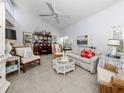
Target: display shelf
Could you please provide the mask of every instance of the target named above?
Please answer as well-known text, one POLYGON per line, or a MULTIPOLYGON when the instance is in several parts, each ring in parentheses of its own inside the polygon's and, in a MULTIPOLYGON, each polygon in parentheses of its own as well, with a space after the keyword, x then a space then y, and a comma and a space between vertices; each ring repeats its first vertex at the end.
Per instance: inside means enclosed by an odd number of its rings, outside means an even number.
POLYGON ((34 54, 40 55, 43 54, 51 54, 52 52, 52 47, 51 42, 52 44, 52 38, 50 37, 52 37, 50 33, 51 32, 42 31, 44 32, 36 32, 34 33, 34 37, 36 37, 36 39, 38 38, 38 40, 37 40, 34 41, 34 49, 33 47, 34 51, 34 54))
POLYGON ((18 70, 21 68, 18 68, 18 64, 14 64, 16 65, 10 65, 6 67, 6 72, 7 74, 18 70))

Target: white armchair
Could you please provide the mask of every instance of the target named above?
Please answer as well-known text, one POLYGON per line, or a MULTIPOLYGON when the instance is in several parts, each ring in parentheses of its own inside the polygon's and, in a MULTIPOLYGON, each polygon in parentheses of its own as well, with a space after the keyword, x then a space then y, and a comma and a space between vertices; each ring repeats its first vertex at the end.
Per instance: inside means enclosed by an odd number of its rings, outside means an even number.
POLYGON ((117 75, 116 74, 115 72, 112 72, 101 67, 98 67, 97 70, 97 80, 98 82, 102 81, 107 82, 111 82, 112 75, 113 76, 117 75))
POLYGON ((23 68, 22 67, 24 73, 26 69, 26 65, 30 63, 35 62, 39 64, 40 66, 40 56, 38 56, 34 55, 32 50, 31 47, 16 47, 15 50, 17 56, 21 57, 21 64, 23 68))

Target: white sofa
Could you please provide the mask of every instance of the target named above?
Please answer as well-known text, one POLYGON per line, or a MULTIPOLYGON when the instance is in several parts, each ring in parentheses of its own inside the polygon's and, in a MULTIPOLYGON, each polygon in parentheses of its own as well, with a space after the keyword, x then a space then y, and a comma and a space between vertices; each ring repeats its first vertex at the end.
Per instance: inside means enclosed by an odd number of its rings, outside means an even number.
POLYGON ((21 64, 23 68, 22 67, 23 71, 24 73, 26 69, 26 65, 29 63, 36 62, 40 65, 40 56, 34 55, 32 50, 31 47, 15 47, 16 56, 19 56, 21 59, 21 64))
POLYGON ((66 54, 68 57, 74 59, 76 64, 77 65, 88 71, 93 74, 94 73, 96 73, 98 61, 99 57, 97 56, 95 56, 89 59, 81 57, 79 54, 71 53, 66 54))

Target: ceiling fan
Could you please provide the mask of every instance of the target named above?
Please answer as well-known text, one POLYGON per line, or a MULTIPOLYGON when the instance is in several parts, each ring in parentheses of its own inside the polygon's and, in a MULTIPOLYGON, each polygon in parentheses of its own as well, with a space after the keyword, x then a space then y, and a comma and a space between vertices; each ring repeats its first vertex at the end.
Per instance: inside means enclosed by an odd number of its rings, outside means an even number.
POLYGON ((54 6, 52 6, 52 4, 48 2, 46 2, 46 4, 51 11, 51 13, 50 14, 46 14, 40 15, 38 16, 43 16, 50 17, 50 16, 54 18, 56 20, 56 24, 57 22, 59 25, 60 21, 59 18, 61 17, 66 18, 70 18, 70 16, 60 14, 57 10, 56 12, 55 5, 55 0, 54 1, 54 6))

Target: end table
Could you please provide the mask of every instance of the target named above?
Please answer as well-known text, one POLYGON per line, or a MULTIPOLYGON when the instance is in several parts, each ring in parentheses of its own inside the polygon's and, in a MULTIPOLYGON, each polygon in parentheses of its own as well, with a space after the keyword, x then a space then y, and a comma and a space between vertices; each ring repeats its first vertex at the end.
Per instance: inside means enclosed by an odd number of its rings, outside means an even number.
POLYGON ((6 64, 9 64, 7 65, 6 66, 6 72, 7 74, 18 70, 19 76, 20 74, 20 57, 16 56, 11 56, 13 57, 10 57, 7 59, 6 64))

